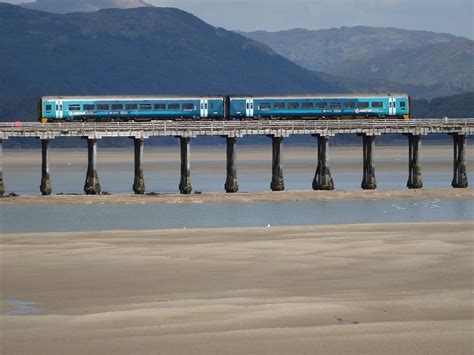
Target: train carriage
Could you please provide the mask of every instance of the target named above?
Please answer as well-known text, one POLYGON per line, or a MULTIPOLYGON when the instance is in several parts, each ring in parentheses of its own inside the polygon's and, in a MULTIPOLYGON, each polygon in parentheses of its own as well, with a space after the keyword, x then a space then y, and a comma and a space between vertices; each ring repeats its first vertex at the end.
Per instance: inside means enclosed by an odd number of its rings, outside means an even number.
POLYGON ((47 96, 41 98, 39 108, 39 118, 43 121, 56 121, 60 120, 69 121, 81 120, 106 121, 118 121, 164 119, 188 119, 211 118, 222 118, 224 113, 224 100, 222 96, 209 96, 205 97, 187 96, 98 96, 47 96))
POLYGON ((245 96, 231 97, 230 102, 230 116, 240 118, 338 118, 395 117, 409 119, 409 97, 405 94, 389 94, 385 95, 375 94, 350 94, 336 95, 332 95, 316 95, 262 96, 245 96))

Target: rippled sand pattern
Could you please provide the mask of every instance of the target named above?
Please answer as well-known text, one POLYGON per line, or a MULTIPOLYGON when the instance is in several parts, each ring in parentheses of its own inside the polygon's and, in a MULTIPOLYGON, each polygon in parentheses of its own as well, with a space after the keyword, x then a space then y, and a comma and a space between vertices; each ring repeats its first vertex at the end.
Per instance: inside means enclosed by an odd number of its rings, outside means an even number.
POLYGON ((474 260, 473 250, 474 222, 440 223, 359 225, 159 231, 2 235, 1 240, 1 314, 9 311, 8 299, 33 300, 43 311, 38 315, 0 316, 1 354, 346 354, 472 354, 474 315, 472 304, 474 260))

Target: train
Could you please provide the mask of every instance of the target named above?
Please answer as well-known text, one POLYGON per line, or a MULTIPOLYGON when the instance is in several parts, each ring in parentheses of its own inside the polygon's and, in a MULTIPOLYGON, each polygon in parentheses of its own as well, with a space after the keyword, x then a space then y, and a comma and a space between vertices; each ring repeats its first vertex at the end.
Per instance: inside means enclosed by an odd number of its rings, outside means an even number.
POLYGON ((232 119, 236 120, 253 119, 328 119, 363 118, 387 118, 410 119, 410 97, 406 94, 388 93, 390 94, 338 94, 268 95, 257 96, 243 95, 181 96, 42 96, 38 103, 38 120, 44 123, 59 121, 130 121, 171 120, 207 120, 232 119))

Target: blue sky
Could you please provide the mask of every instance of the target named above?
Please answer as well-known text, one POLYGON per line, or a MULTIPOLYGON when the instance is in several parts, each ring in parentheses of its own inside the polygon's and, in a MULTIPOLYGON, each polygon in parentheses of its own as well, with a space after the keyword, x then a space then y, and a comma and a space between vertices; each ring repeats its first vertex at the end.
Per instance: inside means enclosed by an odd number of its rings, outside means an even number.
MULTIPOLYGON (((451 0, 447 1, 431 0, 144 0, 154 5, 176 7, 190 12, 201 18, 210 24, 228 29, 248 31, 259 30, 278 31, 297 27, 311 29, 318 29, 335 27, 360 25, 392 27, 450 33, 467 37, 473 39, 474 23, 473 0, 451 0)), ((21 3, 29 0, 10 0, 9 3, 21 3)))

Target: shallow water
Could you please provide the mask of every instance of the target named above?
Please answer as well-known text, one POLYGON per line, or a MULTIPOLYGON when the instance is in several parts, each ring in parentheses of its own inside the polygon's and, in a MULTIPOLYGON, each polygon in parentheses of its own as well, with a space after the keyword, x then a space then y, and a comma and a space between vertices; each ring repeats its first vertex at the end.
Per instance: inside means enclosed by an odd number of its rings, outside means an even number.
MULTIPOLYGON (((39 195, 39 184, 41 177, 39 173, 5 173, 5 182, 8 192, 14 192, 20 195, 39 195)), ((98 172, 102 190, 112 193, 128 193, 132 192, 133 175, 132 171, 111 171, 106 170, 98 172)), ((179 178, 178 173, 166 172, 145 171, 145 183, 147 192, 153 191, 165 193, 178 192, 179 178)), ((86 174, 70 172, 56 172, 51 176, 53 189, 53 194, 58 192, 77 193, 82 193, 86 174)), ((224 191, 225 172, 213 173, 199 172, 191 175, 194 191, 211 192, 217 192, 224 191)), ((241 192, 254 192, 269 191, 271 178, 270 174, 251 172, 237 175, 241 192)), ((406 189, 407 173, 403 171, 377 171, 376 176, 379 189, 406 189)), ((354 172, 334 171, 332 175, 336 189, 345 190, 356 190, 361 188, 362 172, 354 172)), ((284 172, 286 190, 311 190, 314 173, 304 172, 284 172)), ((451 172, 437 171, 424 174, 422 177, 425 188, 445 188, 450 187, 452 176, 451 172)))
POLYGON ((12 308, 11 310, 3 313, 0 313, 0 316, 27 315, 30 314, 35 314, 43 312, 43 309, 34 306, 38 302, 23 301, 11 299, 10 300, 6 300, 5 303, 12 308))
POLYGON ((287 202, 222 203, 218 204, 154 204, 140 205, 116 204, 94 205, 0 205, 0 214, 2 218, 1 232, 6 233, 92 231, 113 230, 128 230, 184 228, 245 227, 345 224, 360 223, 422 222, 433 221, 474 221, 474 200, 434 200, 405 200, 401 201, 389 200, 322 201, 287 202))
MULTIPOLYGON (((3 169, 6 191, 23 195, 40 195, 39 186, 41 178, 40 155, 36 149, 29 151, 9 151, 4 154, 7 158, 3 169)), ((180 164, 177 148, 162 148, 150 147, 146 149, 144 168, 146 190, 163 193, 178 192, 180 164)), ((51 161, 51 178, 53 193, 83 193, 86 170, 85 152, 81 150, 53 150, 51 161)), ((222 147, 209 147, 200 149, 192 156, 191 169, 191 178, 194 191, 211 192, 223 192, 226 174, 225 154, 222 147)), ((100 151, 98 174, 103 191, 114 193, 131 193, 133 180, 133 164, 130 149, 105 149, 100 151)), ((271 153, 267 147, 249 148, 245 147, 237 161, 237 174, 241 192, 269 191, 271 178, 271 153)), ((405 189, 408 176, 406 147, 382 147, 377 152, 375 172, 379 189, 405 189)), ((283 170, 286 190, 310 190, 316 169, 315 148, 307 147, 303 148, 287 147, 288 154, 284 155, 283 170)), ((359 153, 360 147, 346 148, 334 149, 334 154, 330 156, 331 173, 337 190, 359 190, 362 178, 362 162, 359 153)), ((422 161, 422 179, 425 188, 445 188, 450 187, 452 176, 452 157, 449 146, 442 149, 428 147, 422 161)), ((468 154, 467 163, 468 169, 472 166, 472 160, 468 154)), ((468 170, 468 179, 472 176, 468 170)))

